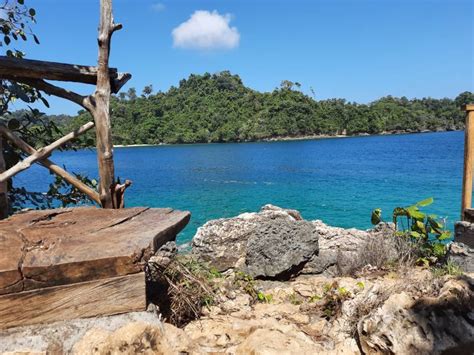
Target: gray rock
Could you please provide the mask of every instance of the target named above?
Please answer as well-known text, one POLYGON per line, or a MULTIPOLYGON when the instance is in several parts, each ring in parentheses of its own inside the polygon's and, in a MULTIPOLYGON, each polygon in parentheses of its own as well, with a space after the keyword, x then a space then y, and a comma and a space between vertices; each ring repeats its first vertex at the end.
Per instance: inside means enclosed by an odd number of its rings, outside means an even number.
POLYGON ((171 262, 176 255, 178 250, 175 241, 170 241, 160 247, 152 257, 148 261, 145 269, 146 275, 147 280, 152 281, 156 281, 160 279, 162 275, 163 271, 171 262))
MULTIPOLYGON (((396 254, 395 247, 389 243, 394 231, 394 227, 392 223, 381 223, 371 230, 365 231, 352 228, 350 229, 329 226, 318 220, 312 222, 315 228, 315 232, 319 235, 319 253, 315 255, 307 262, 302 271, 305 274, 321 274, 325 276, 331 276, 344 275, 350 273, 353 269, 373 263, 373 260, 365 259, 363 254, 365 249, 380 249, 379 254, 384 253, 379 257, 388 258, 396 258, 396 254)), ((375 252, 370 257, 377 256, 378 250, 370 250, 375 252)))
POLYGON ((383 222, 370 231, 340 228, 328 226, 321 221, 304 221, 298 211, 284 209, 271 205, 266 205, 257 213, 245 213, 236 217, 209 221, 198 230, 192 242, 192 254, 199 259, 215 267, 220 271, 236 268, 247 272, 255 277, 263 277, 274 278, 299 273, 331 276, 346 274, 355 267, 364 266, 373 260, 361 260, 361 250, 374 246, 380 249, 380 258, 388 259, 394 252, 393 245, 387 242, 393 234, 394 228, 393 224, 383 222))
POLYGON ((453 242, 449 244, 447 254, 448 260, 458 265, 464 272, 473 273, 474 271, 474 249, 462 243, 453 242))
POLYGON ((284 219, 290 221, 298 220, 285 210, 271 205, 265 205, 259 213, 243 213, 236 217, 218 219, 209 221, 199 228, 192 241, 192 254, 200 259, 209 263, 221 271, 244 265, 246 252, 247 243, 251 235, 258 229, 260 225, 266 221, 274 221, 280 219, 284 219))
POLYGON ((279 219, 262 222, 250 237, 247 244, 245 260, 246 269, 247 273, 256 278, 269 278, 286 279, 298 273, 309 259, 318 252, 318 235, 315 231, 311 222, 303 221, 290 221, 286 219, 279 219))
POLYGON ((474 248, 474 224, 466 221, 460 221, 455 224, 455 232, 454 241, 456 242, 463 243, 470 247, 470 248, 474 248))

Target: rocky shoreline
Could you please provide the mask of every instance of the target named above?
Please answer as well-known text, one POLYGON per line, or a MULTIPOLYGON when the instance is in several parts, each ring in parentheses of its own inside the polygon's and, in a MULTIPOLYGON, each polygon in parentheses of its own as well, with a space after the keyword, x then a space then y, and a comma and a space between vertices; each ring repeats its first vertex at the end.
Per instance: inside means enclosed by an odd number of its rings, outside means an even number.
MULTIPOLYGON (((452 128, 438 128, 435 130, 406 130, 384 131, 377 133, 369 133, 365 132, 356 134, 339 134, 331 135, 325 134, 297 136, 283 136, 267 138, 259 140, 252 140, 221 142, 222 143, 241 143, 264 142, 279 142, 288 141, 311 140, 327 139, 346 138, 374 136, 402 135, 405 134, 430 133, 460 131, 460 129, 452 128)), ((220 143, 200 142, 196 142, 192 143, 177 143, 141 144, 122 144, 114 145, 114 148, 141 147, 168 146, 186 144, 186 145, 193 144, 218 144, 220 143)))
POLYGON ((148 282, 159 285, 165 281, 179 292, 159 293, 151 297, 149 311, 106 317, 11 329, 0 334, 0 353, 11 352, 102 354, 162 353, 167 354, 336 354, 426 354, 469 353, 474 345, 474 274, 472 268, 473 251, 460 243, 451 243, 449 258, 464 266, 464 272, 445 272, 438 274, 429 269, 410 266, 410 250, 394 242, 392 224, 381 224, 368 231, 331 227, 320 221, 304 221, 298 211, 267 205, 259 212, 242 214, 236 217, 210 221, 200 228, 193 239, 191 252, 184 256, 176 256, 176 246, 171 241, 149 259, 148 282), (174 320, 166 315, 166 307, 187 307, 186 303, 202 290, 205 297, 196 299, 200 305, 192 310, 196 317, 180 322, 178 327, 163 320, 174 320), (187 279, 180 279, 172 265, 181 265, 183 273, 194 270, 187 279))

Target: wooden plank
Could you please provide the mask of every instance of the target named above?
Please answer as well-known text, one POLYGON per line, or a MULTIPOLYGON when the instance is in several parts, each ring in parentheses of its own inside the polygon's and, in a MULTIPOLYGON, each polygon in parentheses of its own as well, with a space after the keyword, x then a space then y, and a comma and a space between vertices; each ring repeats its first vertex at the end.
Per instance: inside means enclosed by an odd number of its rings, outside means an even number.
POLYGON ((46 288, 0 296, 0 330, 12 327, 66 320, 116 314, 135 311, 146 311, 145 273, 136 274, 79 283, 75 284, 46 288))
POLYGON ((462 196, 461 213, 461 219, 464 220, 464 211, 472 207, 472 199, 474 158, 474 110, 467 110, 465 125, 464 159, 463 182, 462 196))
MULTIPOLYGON (((95 85, 97 82, 97 76, 98 70, 96 66, 91 66, 72 64, 26 59, 15 58, 4 56, 0 56, 0 78, 15 80, 16 78, 31 79, 40 79, 76 82, 95 85)), ((120 90, 120 89, 132 76, 128 73, 118 73, 116 68, 109 68, 108 72, 114 94, 120 90)))
POLYGON ((158 248, 166 242, 175 239, 176 235, 189 221, 191 213, 167 209, 154 209, 141 207, 121 209, 102 209, 90 207, 36 211, 15 215, 0 222, 0 294, 34 289, 118 276, 141 272, 148 257, 158 248))

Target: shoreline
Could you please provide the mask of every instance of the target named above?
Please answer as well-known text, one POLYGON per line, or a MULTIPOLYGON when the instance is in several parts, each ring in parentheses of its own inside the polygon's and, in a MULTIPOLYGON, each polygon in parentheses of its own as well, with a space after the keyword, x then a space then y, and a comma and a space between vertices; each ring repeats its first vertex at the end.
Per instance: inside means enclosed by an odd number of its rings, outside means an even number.
POLYGON ((234 141, 226 142, 204 142, 182 143, 169 143, 147 144, 120 144, 114 145, 114 148, 154 147, 163 146, 185 145, 200 144, 215 144, 238 143, 248 143, 271 142, 280 142, 293 141, 308 140, 333 139, 363 137, 385 136, 413 134, 436 133, 463 131, 457 129, 455 130, 439 130, 431 131, 433 130, 413 131, 384 131, 376 134, 362 133, 351 135, 310 135, 293 137, 291 136, 285 136, 268 138, 257 140, 234 141))

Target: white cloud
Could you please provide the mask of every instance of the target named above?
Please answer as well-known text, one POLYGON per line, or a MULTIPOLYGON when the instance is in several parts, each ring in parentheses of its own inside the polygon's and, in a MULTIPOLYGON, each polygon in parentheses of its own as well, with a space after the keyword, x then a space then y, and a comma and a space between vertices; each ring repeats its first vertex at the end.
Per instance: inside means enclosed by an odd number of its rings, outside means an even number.
POLYGON ((188 49, 208 50, 217 49, 231 49, 239 46, 240 36, 237 27, 230 27, 231 15, 229 14, 221 15, 216 11, 211 12, 202 10, 199 10, 194 12, 188 20, 182 23, 172 31, 173 43, 174 47, 188 49))
POLYGON ((166 8, 166 6, 162 3, 156 3, 151 6, 152 10, 157 11, 155 12, 160 12, 165 10, 166 8))

